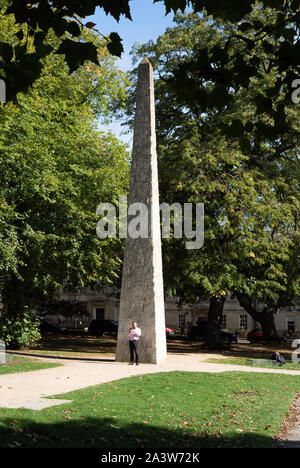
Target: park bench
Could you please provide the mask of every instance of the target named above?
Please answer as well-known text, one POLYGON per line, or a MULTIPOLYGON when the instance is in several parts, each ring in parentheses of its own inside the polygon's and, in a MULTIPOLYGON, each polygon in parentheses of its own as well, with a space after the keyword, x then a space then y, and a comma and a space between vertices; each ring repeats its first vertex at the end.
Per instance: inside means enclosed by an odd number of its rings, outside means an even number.
POLYGON ((281 365, 278 361, 270 359, 252 359, 252 365, 256 367, 281 367, 281 365))

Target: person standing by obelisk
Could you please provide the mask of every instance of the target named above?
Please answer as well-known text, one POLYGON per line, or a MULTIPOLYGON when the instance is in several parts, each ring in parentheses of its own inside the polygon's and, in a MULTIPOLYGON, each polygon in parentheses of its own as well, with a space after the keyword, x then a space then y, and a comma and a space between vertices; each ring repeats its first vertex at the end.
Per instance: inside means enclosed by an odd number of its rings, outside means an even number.
MULTIPOLYGON (((139 363, 159 363, 164 361, 167 355, 166 344, 164 300, 162 265, 159 201, 155 123, 155 108, 153 70, 150 62, 144 58, 138 66, 138 78, 132 159, 129 198, 128 204, 131 214, 136 203, 141 204, 145 207, 147 214, 147 219, 144 211, 140 213, 142 221, 148 223, 148 228, 147 232, 141 230, 140 236, 134 238, 130 236, 130 228, 125 242, 125 246, 120 305, 117 346, 116 353, 116 361, 128 361, 128 330, 132 322, 136 321, 143 331, 139 345, 139 363)), ((132 216, 128 215, 127 222, 129 229, 132 216)))

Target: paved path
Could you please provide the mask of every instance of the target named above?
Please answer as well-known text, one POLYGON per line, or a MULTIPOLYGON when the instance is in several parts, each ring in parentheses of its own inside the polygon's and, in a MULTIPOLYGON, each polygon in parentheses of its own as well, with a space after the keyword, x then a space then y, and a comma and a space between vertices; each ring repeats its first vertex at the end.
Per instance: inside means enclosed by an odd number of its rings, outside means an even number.
POLYGON ((284 439, 277 441, 277 447, 280 448, 300 448, 300 397, 298 396, 294 402, 293 405, 295 413, 296 419, 297 420, 293 423, 293 427, 288 430, 284 437, 284 439))
POLYGON ((75 390, 127 377, 149 373, 176 371, 206 372, 215 373, 230 371, 273 373, 300 375, 300 371, 295 371, 279 369, 264 369, 255 367, 231 365, 227 364, 208 363, 202 361, 214 357, 224 357, 202 354, 169 354, 165 363, 157 365, 149 364, 141 364, 137 366, 130 366, 126 363, 120 363, 112 361, 103 361, 73 360, 41 358, 46 361, 60 363, 64 366, 21 373, 0 375, 0 407, 15 408, 25 408, 38 410, 63 403, 67 400, 48 400, 44 397, 66 393, 75 390))

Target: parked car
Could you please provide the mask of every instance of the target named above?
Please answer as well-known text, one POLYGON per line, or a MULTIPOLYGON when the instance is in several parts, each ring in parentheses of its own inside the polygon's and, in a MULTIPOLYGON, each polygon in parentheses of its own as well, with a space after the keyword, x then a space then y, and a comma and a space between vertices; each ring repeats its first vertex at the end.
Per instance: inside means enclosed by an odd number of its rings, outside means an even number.
POLYGON ((61 328, 59 325, 52 322, 48 319, 46 318, 42 318, 40 321, 39 329, 42 334, 45 333, 49 332, 56 333, 58 334, 62 332, 61 328))
POLYGON ((165 329, 166 333, 166 337, 169 338, 174 336, 174 330, 170 328, 165 327, 167 328, 165 329))
POLYGON ((256 328, 254 329, 248 333, 247 338, 248 341, 250 341, 250 343, 260 342, 261 341, 264 339, 262 331, 260 328, 256 328))
POLYGON ((190 340, 192 340, 196 338, 205 339, 207 336, 207 323, 205 327, 202 323, 200 327, 199 325, 193 326, 188 330, 187 337, 190 340))
POLYGON ((227 331, 221 330, 220 331, 220 335, 223 341, 231 343, 237 343, 237 335, 233 333, 227 331))
MULTIPOLYGON (((248 341, 250 341, 250 343, 257 343, 263 341, 264 339, 263 333, 261 329, 260 328, 256 328, 254 329, 248 333, 247 338, 248 341)), ((285 336, 280 336, 282 337, 277 337, 277 339, 273 341, 283 342, 287 340, 285 336)))
MULTIPOLYGON (((190 328, 187 335, 187 338, 193 340, 191 339, 199 338, 204 340, 207 336, 208 328, 208 323, 206 322, 200 322, 199 324, 190 328)), ((230 332, 222 330, 220 330, 220 335, 223 341, 231 343, 231 342, 236 343, 237 343, 237 335, 230 332)))
POLYGON ((88 330, 89 334, 96 336, 102 336, 105 332, 110 333, 114 333, 116 334, 118 330, 118 322, 117 322, 113 320, 92 320, 89 325, 88 330))

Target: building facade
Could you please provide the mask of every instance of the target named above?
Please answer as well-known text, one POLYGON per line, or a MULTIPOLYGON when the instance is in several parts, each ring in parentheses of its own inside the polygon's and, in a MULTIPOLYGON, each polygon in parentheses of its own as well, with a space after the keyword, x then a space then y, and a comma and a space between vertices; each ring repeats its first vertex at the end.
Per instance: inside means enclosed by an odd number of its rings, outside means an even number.
MULTIPOLYGON (((56 299, 80 304, 80 313, 68 318, 63 318, 62 326, 68 328, 86 328, 92 319, 97 319, 101 320, 106 319, 118 321, 119 317, 119 300, 117 297, 117 292, 108 288, 98 292, 86 289, 77 294, 74 294, 67 291, 61 291, 56 299)), ((196 324, 198 320, 203 320, 207 319, 209 305, 208 301, 200 299, 197 304, 185 304, 179 307, 179 297, 167 297, 165 300, 165 306, 166 326, 173 329, 185 329, 196 324)), ((237 300, 227 296, 224 306, 223 313, 221 320, 221 328, 233 332, 242 329, 249 331, 259 326, 252 318, 239 304, 237 300)), ((275 319, 276 329, 280 336, 286 332, 292 330, 300 331, 300 302, 298 298, 295 304, 280 310, 275 319)), ((57 315, 53 316, 49 315, 49 319, 55 322, 58 320, 57 315)), ((256 310, 262 310, 263 304, 255 304, 256 310)))

